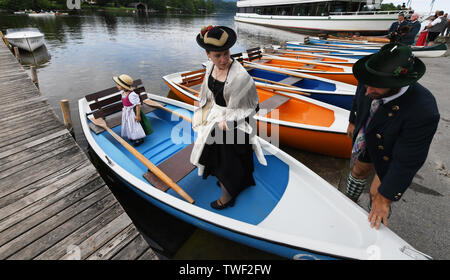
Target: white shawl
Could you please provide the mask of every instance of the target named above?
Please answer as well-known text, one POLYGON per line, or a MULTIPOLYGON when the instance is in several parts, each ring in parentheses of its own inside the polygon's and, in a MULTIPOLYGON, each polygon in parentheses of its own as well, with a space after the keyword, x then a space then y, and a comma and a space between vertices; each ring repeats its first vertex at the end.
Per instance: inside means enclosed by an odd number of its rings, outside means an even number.
MULTIPOLYGON (((228 127, 232 127, 234 122, 248 117, 252 118, 256 112, 254 112, 259 102, 255 84, 252 78, 239 62, 234 61, 231 66, 225 83, 223 93, 226 104, 226 108, 219 106, 215 104, 213 94, 208 87, 208 80, 213 68, 213 63, 209 60, 206 67, 205 77, 201 87, 199 97, 200 101, 194 103, 198 108, 194 111, 193 122, 192 121, 193 128, 197 133, 197 137, 191 155, 191 162, 198 167, 199 175, 202 175, 204 167, 198 162, 206 142, 210 134, 216 123, 220 123, 222 121, 226 121, 228 127)), ((246 122, 241 122, 237 128, 251 135, 250 142, 259 162, 264 165, 267 165, 263 152, 257 137, 256 133, 252 133, 253 128, 246 122)))

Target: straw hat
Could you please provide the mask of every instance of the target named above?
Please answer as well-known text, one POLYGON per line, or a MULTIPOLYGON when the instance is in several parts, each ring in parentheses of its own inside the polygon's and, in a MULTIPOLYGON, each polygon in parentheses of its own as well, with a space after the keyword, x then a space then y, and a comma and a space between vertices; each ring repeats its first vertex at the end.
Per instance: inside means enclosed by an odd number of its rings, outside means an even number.
POLYGON ((424 74, 426 70, 425 64, 418 58, 414 56, 409 47, 403 44, 397 43, 395 44, 388 44, 382 47, 377 53, 363 57, 354 64, 353 69, 354 75, 358 81, 366 85, 378 88, 400 88, 414 83, 420 79, 424 74))
POLYGON ((198 45, 208 51, 224 51, 229 49, 236 43, 237 36, 234 30, 228 27, 224 26, 209 26, 207 27, 203 27, 199 33, 196 38, 198 45))
POLYGON ((113 79, 117 84, 123 88, 131 91, 132 90, 133 90, 132 86, 133 84, 133 80, 129 75, 123 74, 119 76, 114 76, 113 79))

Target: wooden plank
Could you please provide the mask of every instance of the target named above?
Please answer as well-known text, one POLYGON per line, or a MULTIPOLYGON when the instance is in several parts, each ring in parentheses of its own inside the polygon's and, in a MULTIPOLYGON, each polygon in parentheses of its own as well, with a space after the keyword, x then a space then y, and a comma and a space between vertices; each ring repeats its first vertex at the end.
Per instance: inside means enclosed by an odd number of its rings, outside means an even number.
POLYGON ((18 141, 19 142, 26 141, 33 141, 29 138, 33 138, 34 136, 50 134, 52 132, 51 131, 63 129, 64 127, 61 123, 57 122, 49 122, 47 126, 39 126, 39 130, 38 128, 32 130, 25 133, 22 132, 24 131, 19 131, 12 136, 13 135, 8 135, 8 139, 4 139, 7 137, 0 137, 0 148, 5 149, 9 149, 9 148, 17 146, 18 141), (10 146, 7 148, 5 147, 10 146))
POLYGON ((31 160, 50 152, 62 146, 70 147, 73 143, 73 139, 70 138, 69 134, 64 134, 59 137, 52 139, 39 145, 29 149, 26 149, 18 153, 16 153, 7 157, 0 158, 0 173, 5 170, 13 167, 29 160, 31 160))
POLYGON ((110 259, 139 235, 139 232, 133 224, 131 224, 117 235, 91 255, 86 260, 95 260, 110 259))
POLYGON ((32 259, 55 244, 59 241, 79 228, 95 217, 102 213, 113 205, 118 203, 113 195, 109 193, 109 195, 98 201, 88 208, 46 234, 15 253, 7 258, 13 260, 27 259, 26 260, 32 259))
POLYGON ((0 223, 0 232, 4 231, 15 225, 17 228, 11 231, 20 232, 16 229, 21 227, 24 231, 38 224, 48 218, 50 216, 36 216, 33 218, 29 218, 48 207, 54 208, 54 214, 65 205, 67 205, 67 201, 75 201, 95 191, 104 185, 103 180, 97 176, 92 176, 92 174, 88 174, 76 181, 71 181, 71 179, 66 179, 62 186, 55 184, 62 184, 60 183, 53 183, 52 188, 59 188, 59 190, 55 192, 50 196, 45 197, 36 202, 26 206, 12 215, 4 219, 0 223))
POLYGON ((34 188, 34 192, 29 193, 25 196, 12 202, 1 208, 0 219, 1 220, 11 215, 15 214, 24 208, 56 192, 77 180, 84 182, 88 181, 89 182, 94 179, 96 174, 95 170, 89 165, 85 167, 72 173, 67 175, 60 180, 57 181, 52 184, 46 185, 39 189, 34 188))
POLYGON ((59 130, 55 132, 40 138, 36 139, 33 141, 25 143, 22 145, 13 149, 10 149, 6 151, 0 153, 0 159, 7 157, 16 153, 18 153, 24 150, 46 142, 58 137, 60 137, 63 135, 69 135, 68 131, 64 129, 65 130, 59 130))
POLYGON ((291 99, 289 98, 284 96, 278 95, 273 95, 273 96, 267 99, 260 103, 259 104, 261 114, 262 112, 266 112, 265 115, 268 114, 275 109, 279 107, 291 99))
POLYGON ((5 177, 0 180, 0 198, 5 196, 18 190, 29 185, 34 184, 40 180, 46 178, 53 173, 58 170, 62 169, 67 166, 69 166, 75 161, 81 160, 85 160, 85 155, 79 154, 79 147, 72 147, 71 149, 54 157, 52 160, 48 160, 30 170, 23 172, 12 174, 11 176, 5 177))
POLYGON ((140 260, 156 260, 167 259, 161 257, 151 248, 149 248, 137 259, 140 260))
POLYGON ((302 78, 290 76, 278 82, 280 83, 289 84, 287 85, 292 85, 302 80, 302 78))
POLYGON ((142 235, 138 235, 137 237, 118 253, 111 259, 115 260, 131 260, 138 259, 149 247, 142 235))
MULTIPOLYGON (((129 217, 128 217, 125 212, 93 235, 88 238, 78 245, 79 250, 81 259, 85 259, 92 254, 99 248, 101 247, 111 239, 132 223, 129 217)), ((60 259, 64 260, 72 258, 70 253, 65 255, 60 259)))
MULTIPOLYGON (((112 94, 118 92, 117 87, 113 87, 93 93, 86 95, 85 97, 88 102, 95 101, 93 100, 99 99, 112 94)), ((141 79, 138 79, 133 82, 133 87, 136 87, 142 84, 142 83, 141 79)))
MULTIPOLYGON (((111 195, 108 188, 105 186, 75 203, 69 201, 69 206, 62 211, 58 211, 56 215, 54 214, 48 219, 31 229, 25 232, 18 236, 17 231, 17 227, 11 228, 14 230, 7 230, 1 233, 0 234, 0 244, 2 244, 0 248, 0 259, 5 259, 21 249, 30 243, 46 234, 54 228, 64 223, 78 213, 86 209, 101 199, 108 195, 111 195)), ((48 211, 43 210, 37 215, 48 215, 48 211)))
POLYGON ((66 133, 68 133, 68 131, 62 125, 60 126, 50 127, 48 130, 40 131, 42 133, 38 133, 31 135, 28 136, 30 137, 22 137, 24 138, 16 141, 17 142, 12 142, 8 145, 2 148, 1 151, 6 151, 4 152, 0 152, 0 155, 5 153, 5 155, 9 153, 8 149, 15 149, 22 146, 27 144, 28 143, 33 142, 49 135, 62 131, 66 133))
POLYGON ((37 260, 53 260, 61 258, 68 253, 67 250, 70 246, 75 246, 81 243, 88 238, 93 235, 122 214, 124 210, 122 208, 119 203, 115 203, 114 205, 102 213, 98 216, 92 219, 86 224, 82 226, 72 233, 39 255, 34 258, 37 260))

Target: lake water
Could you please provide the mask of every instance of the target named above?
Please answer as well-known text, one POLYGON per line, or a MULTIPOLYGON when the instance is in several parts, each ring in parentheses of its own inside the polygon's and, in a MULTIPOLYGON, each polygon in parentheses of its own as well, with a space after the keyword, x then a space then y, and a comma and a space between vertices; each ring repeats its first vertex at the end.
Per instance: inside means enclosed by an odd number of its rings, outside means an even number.
MULTIPOLYGON (((69 99, 76 138, 83 149, 87 150, 87 145, 80 128, 78 113, 78 100, 86 95, 115 85, 111 76, 127 73, 135 79, 141 78, 147 92, 168 96, 169 89, 162 80, 162 76, 175 72, 200 69, 202 64, 206 59, 206 54, 197 44, 195 38, 203 25, 225 25, 237 30, 238 40, 230 53, 243 52, 250 48, 268 44, 277 44, 289 40, 303 40, 303 35, 269 28, 234 22, 233 15, 195 16, 170 16, 122 14, 104 12, 42 18, 30 18, 25 15, 0 14, 0 28, 4 34, 7 28, 36 27, 45 35, 45 47, 37 50, 34 54, 21 52, 25 64, 36 61, 40 64, 38 70, 40 89, 43 95, 47 97, 58 116, 63 119, 59 103, 60 99, 69 99)), ((276 257, 195 229, 191 226, 170 217, 153 207, 149 206, 114 180, 111 175, 103 171, 102 175, 134 221, 163 249, 167 249, 171 257, 192 259, 275 258, 276 257)), ((326 157, 321 158, 326 161, 326 157)))

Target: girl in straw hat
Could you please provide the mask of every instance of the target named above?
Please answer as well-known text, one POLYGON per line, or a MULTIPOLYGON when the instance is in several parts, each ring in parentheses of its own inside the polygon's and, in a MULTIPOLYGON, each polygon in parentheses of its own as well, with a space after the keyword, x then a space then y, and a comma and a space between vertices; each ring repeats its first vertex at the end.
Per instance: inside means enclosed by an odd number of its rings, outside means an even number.
POLYGON ((117 89, 121 92, 123 107, 122 115, 122 119, 121 136, 126 137, 131 140, 134 146, 137 146, 143 143, 145 137, 153 132, 151 125, 149 121, 143 112, 140 108, 140 99, 138 94, 134 92, 132 87, 133 79, 127 75, 123 74, 117 77, 115 75, 113 78, 117 85, 117 89))

